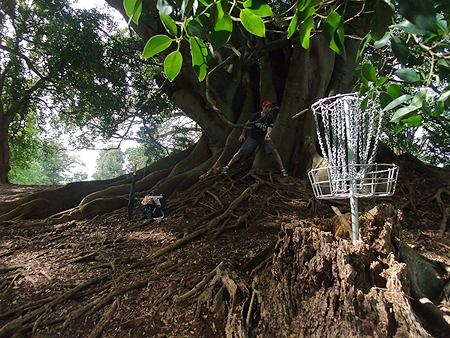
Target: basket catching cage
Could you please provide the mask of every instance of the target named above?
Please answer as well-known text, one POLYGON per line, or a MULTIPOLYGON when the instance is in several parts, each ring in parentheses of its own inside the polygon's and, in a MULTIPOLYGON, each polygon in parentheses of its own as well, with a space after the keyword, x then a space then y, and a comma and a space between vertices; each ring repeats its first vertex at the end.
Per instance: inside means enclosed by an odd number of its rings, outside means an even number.
POLYGON ((324 158, 329 166, 311 170, 308 174, 316 198, 323 199, 337 199, 350 198, 352 213, 353 243, 355 244, 359 238, 357 202, 357 197, 390 196, 394 194, 398 175, 398 167, 394 164, 379 164, 374 162, 381 130, 382 117, 377 100, 361 97, 356 93, 350 94, 341 94, 321 99, 311 106, 314 116, 319 144, 324 158))

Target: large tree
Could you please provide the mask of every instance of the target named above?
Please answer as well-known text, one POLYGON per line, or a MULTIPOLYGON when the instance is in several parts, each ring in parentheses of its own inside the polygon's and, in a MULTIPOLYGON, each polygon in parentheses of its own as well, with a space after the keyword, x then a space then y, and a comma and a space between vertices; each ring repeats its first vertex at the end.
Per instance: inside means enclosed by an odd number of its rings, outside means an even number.
MULTIPOLYGON (((125 137, 136 116, 142 111, 156 111, 161 112, 171 111, 162 95, 148 95, 152 80, 150 76, 155 65, 138 57, 143 46, 143 42, 124 34, 111 34, 115 31, 114 24, 109 17, 94 10, 73 10, 67 1, 43 1, 4 1, 0 9, 1 20, 0 27, 2 31, 0 43, 1 62, 0 67, 0 183, 7 183, 10 169, 10 145, 19 146, 24 138, 26 128, 34 128, 38 122, 40 127, 48 131, 50 126, 61 131, 72 132, 70 139, 72 147, 89 147, 97 139, 109 140, 113 138, 125 137)), ((25 147, 21 153, 28 152, 25 147)))
MULTIPOLYGON (((155 76, 162 91, 202 128, 202 135, 195 146, 169 156, 138 171, 135 196, 142 197, 149 193, 168 196, 175 220, 185 228, 167 244, 156 248, 132 266, 154 265, 190 241, 208 235, 206 242, 213 242, 224 231, 237 228, 249 221, 260 221, 268 206, 302 202, 317 207, 304 181, 296 180, 298 196, 284 198, 280 192, 289 180, 264 171, 246 172, 249 167, 234 171, 227 177, 214 172, 230 159, 239 146, 237 139, 248 117, 268 98, 278 106, 273 138, 291 176, 305 178, 307 172, 321 163, 310 105, 319 99, 337 93, 354 91, 358 88, 371 95, 378 94, 386 111, 397 108, 391 119, 400 131, 406 124, 417 125, 419 107, 434 107, 421 110, 432 118, 445 118, 446 84, 429 81, 437 95, 430 96, 417 89, 430 79, 421 74, 436 74, 432 61, 444 53, 428 54, 446 45, 447 19, 432 1, 404 0, 397 2, 398 8, 384 1, 322 1, 271 2, 274 16, 263 14, 263 21, 257 13, 266 4, 261 1, 234 2, 178 1, 144 1, 139 21, 131 24, 133 29, 147 44, 147 57, 157 49, 165 64, 165 74, 155 76), (423 64, 412 66, 396 60, 406 55, 404 47, 399 53, 395 44, 397 35, 412 38, 423 50, 414 52, 424 55, 423 64), (410 18, 409 24, 395 25, 399 12, 410 18), (197 204, 204 204, 205 210, 187 218, 197 204), (157 14, 155 6, 165 13, 157 14), (418 29, 424 27, 419 38, 418 29)), ((429 337, 414 311, 427 319, 432 329, 450 332, 449 318, 432 301, 446 282, 431 265, 401 241, 400 231, 403 215, 386 204, 361 214, 363 239, 355 245, 339 237, 347 234, 346 216, 308 220, 296 219, 290 224, 282 224, 277 244, 270 245, 244 267, 220 264, 186 292, 172 292, 167 288, 167 297, 176 302, 188 301, 197 296, 196 318, 202 318, 202 303, 223 319, 223 337, 345 336, 402 336, 429 337)), ((118 209, 123 214, 128 201, 132 176, 128 174, 111 180, 83 182, 40 193, 0 205, 0 220, 12 222, 30 218, 45 219, 46 226, 61 223, 71 227, 76 219, 92 218, 118 209)), ((414 168, 428 181, 449 184, 449 174, 405 156, 401 169, 414 168)), ((149 284, 145 279, 126 287, 115 287, 99 301, 103 306, 121 294, 149 284)), ((25 320, 37 317, 49 309, 45 307, 7 323, 0 332, 5 334, 21 326, 25 320)), ((402 196, 407 202, 398 209, 415 208, 410 183, 407 177, 402 184, 402 196)), ((273 168, 275 163, 259 152, 251 163, 255 169, 273 168)), ((449 189, 440 189, 434 197, 447 222, 448 211, 442 199, 449 189)), ((383 148, 378 157, 401 163, 392 153, 383 148)), ((107 1, 126 15, 120 0, 107 1)), ((134 9, 133 5, 126 10, 131 14, 134 9)), ((70 321, 81 316, 78 311, 70 321)))

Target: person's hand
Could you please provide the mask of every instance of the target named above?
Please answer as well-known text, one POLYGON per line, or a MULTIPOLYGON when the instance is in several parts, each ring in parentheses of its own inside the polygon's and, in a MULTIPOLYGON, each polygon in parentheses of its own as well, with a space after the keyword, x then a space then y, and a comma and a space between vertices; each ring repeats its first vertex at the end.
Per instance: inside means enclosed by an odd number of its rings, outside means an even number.
POLYGON ((238 139, 240 143, 241 142, 244 142, 245 140, 245 135, 243 135, 241 134, 238 139))
POLYGON ((270 140, 270 135, 268 134, 265 135, 265 140, 268 141, 266 140, 270 140))

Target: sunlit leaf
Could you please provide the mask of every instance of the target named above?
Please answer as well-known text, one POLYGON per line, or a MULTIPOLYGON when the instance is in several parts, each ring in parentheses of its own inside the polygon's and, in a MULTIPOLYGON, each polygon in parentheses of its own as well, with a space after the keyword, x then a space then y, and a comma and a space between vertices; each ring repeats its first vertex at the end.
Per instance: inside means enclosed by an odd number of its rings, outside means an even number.
MULTIPOLYGON (((303 39, 307 38, 304 35, 306 31, 310 32, 312 30, 308 27, 310 27, 311 23, 310 19, 312 14, 315 12, 315 8, 310 7, 303 11, 296 11, 296 12, 288 28, 288 38, 290 38, 294 33, 298 26, 304 24, 302 23, 306 23, 306 24, 303 28, 303 33, 300 34, 302 35, 303 39)), ((308 41, 308 47, 309 45, 309 38, 305 39, 308 41)))
POLYGON ((142 0, 123 0, 123 2, 124 8, 126 13, 129 18, 129 25, 132 20, 135 24, 138 24, 139 20, 142 10, 142 0))
POLYGON ((169 37, 165 35, 156 35, 149 39, 144 48, 143 55, 144 58, 149 58, 166 49, 170 46, 173 40, 169 37))
POLYGON ((188 41, 190 41, 190 47, 192 59, 192 66, 198 77, 199 81, 203 81, 206 76, 208 67, 208 50, 202 41, 196 38, 192 38, 188 41))
POLYGON ((273 13, 269 5, 265 2, 261 0, 248 0, 243 4, 245 9, 247 9, 257 16, 262 17, 273 16, 273 13))
POLYGON ((180 72, 182 66, 182 62, 183 60, 182 55, 180 51, 176 50, 171 53, 165 58, 164 63, 164 70, 166 75, 169 80, 172 80, 176 78, 180 72))
POLYGON ((376 88, 380 88, 385 82, 386 84, 387 78, 385 77, 381 77, 376 80, 376 84, 375 86, 376 88))
POLYGON ((168 33, 175 37, 177 36, 177 26, 175 22, 171 17, 160 12, 159 14, 162 22, 165 28, 168 33))
POLYGON ((291 38, 292 36, 295 32, 298 26, 298 10, 294 15, 294 16, 291 21, 288 28, 288 38, 291 38))
POLYGON ((214 49, 217 50, 228 42, 231 36, 233 27, 233 23, 230 15, 226 14, 215 24, 214 31, 210 32, 210 41, 214 49))
POLYGON ((421 124, 422 120, 422 116, 420 115, 415 115, 403 120, 403 122, 407 124, 410 127, 419 127, 421 124))
POLYGON ((309 16, 301 25, 299 31, 300 41, 303 48, 308 49, 309 49, 310 35, 311 30, 314 28, 314 21, 313 17, 309 16))
POLYGON ((297 8, 299 11, 303 11, 304 9, 311 8, 315 6, 323 0, 298 0, 297 3, 297 8))
POLYGON ((403 68, 394 72, 394 75, 398 76, 400 79, 407 83, 414 83, 420 80, 420 77, 413 69, 403 68))
POLYGON ((330 48, 337 53, 339 53, 339 48, 336 43, 335 38, 335 34, 339 26, 341 19, 340 15, 336 12, 332 10, 325 20, 323 24, 323 35, 330 48))
POLYGON ((240 13, 240 17, 242 24, 246 29, 248 31, 252 34, 261 37, 265 37, 265 26, 263 21, 262 18, 254 14, 247 9, 243 9, 240 13))

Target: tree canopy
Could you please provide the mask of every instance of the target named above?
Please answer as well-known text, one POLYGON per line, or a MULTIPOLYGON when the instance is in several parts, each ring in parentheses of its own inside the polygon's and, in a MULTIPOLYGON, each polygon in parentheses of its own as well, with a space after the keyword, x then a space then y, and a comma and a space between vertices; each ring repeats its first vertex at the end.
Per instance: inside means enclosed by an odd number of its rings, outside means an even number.
POLYGON ((119 141, 125 138, 137 116, 155 111, 166 116, 174 109, 161 92, 148 95, 154 83, 152 75, 160 67, 151 60, 145 61, 139 56, 143 45, 142 41, 124 32, 112 35, 114 24, 108 16, 93 10, 75 10, 65 1, 56 2, 40 1, 5 2, 1 8, 1 23, 2 37, 0 43, 1 60, 0 87, 1 93, 0 118, 0 182, 7 182, 10 168, 10 145, 14 144, 16 161, 21 154, 32 154, 32 138, 26 139, 32 129, 49 131, 53 127, 53 136, 57 137, 59 131, 70 135, 71 147, 90 147, 95 141, 115 139, 119 141))

